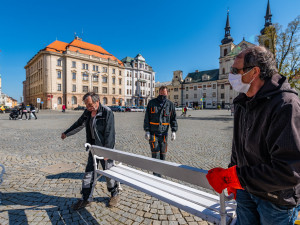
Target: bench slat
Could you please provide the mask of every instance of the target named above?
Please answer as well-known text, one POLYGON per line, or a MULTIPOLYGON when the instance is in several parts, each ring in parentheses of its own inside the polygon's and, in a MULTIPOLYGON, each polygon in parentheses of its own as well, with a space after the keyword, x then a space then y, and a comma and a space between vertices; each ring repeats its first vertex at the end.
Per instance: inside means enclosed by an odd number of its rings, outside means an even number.
POLYGON ((146 170, 165 175, 166 176, 187 182, 191 184, 197 185, 207 189, 214 190, 209 184, 206 178, 207 171, 197 168, 175 163, 152 158, 112 149, 97 146, 93 145, 91 149, 92 154, 103 157, 112 159, 130 165, 146 170))

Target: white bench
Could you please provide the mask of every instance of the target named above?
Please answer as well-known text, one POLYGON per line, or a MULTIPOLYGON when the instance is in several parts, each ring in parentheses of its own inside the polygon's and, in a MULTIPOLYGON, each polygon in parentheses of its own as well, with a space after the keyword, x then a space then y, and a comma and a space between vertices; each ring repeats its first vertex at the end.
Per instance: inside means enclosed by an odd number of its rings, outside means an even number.
POLYGON ((153 175, 121 164, 123 163, 137 168, 154 172, 207 189, 213 190, 206 178, 207 171, 197 168, 187 166, 171 162, 165 161, 125 152, 92 145, 90 149, 94 159, 94 186, 101 176, 109 177, 122 183, 159 199, 198 217, 213 223, 223 225, 234 225, 236 222, 236 215, 235 213, 236 205, 235 201, 230 201, 232 196, 227 197, 223 193, 219 196, 202 191, 162 178, 153 175), (96 159, 102 159, 107 158, 120 162, 108 170, 100 170, 96 159))

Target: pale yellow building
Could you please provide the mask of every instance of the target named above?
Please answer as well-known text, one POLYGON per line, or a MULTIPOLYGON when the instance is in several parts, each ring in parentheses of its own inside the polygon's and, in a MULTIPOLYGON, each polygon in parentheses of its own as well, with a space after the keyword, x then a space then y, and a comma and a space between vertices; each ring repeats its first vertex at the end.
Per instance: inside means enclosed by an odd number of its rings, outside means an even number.
POLYGON ((92 91, 99 94, 101 103, 108 105, 124 105, 124 77, 125 75, 123 63, 114 56, 99 46, 82 41, 80 38, 76 37, 72 42, 68 43, 59 41, 55 41, 40 51, 29 61, 25 67, 26 71, 26 79, 23 83, 24 102, 28 104, 32 103, 42 108, 61 109, 64 104, 70 109, 84 104, 82 98, 85 93, 92 91), (37 99, 40 99, 41 104, 37 104, 37 99))

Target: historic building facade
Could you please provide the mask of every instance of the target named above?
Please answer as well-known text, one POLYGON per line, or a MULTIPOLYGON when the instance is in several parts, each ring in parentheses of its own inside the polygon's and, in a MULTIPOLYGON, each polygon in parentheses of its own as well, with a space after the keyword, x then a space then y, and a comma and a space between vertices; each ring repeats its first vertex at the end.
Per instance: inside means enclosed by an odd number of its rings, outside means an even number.
MULTIPOLYGON (((155 96, 158 96, 158 90, 161 85, 168 86, 170 98, 176 105, 183 106, 210 108, 224 108, 229 106, 233 103, 233 99, 239 94, 233 90, 228 80, 230 69, 234 62, 235 56, 245 49, 256 45, 249 42, 244 39, 238 44, 234 44, 230 31, 231 30, 229 18, 229 12, 227 16, 225 28, 225 35, 221 42, 220 48, 219 67, 218 69, 203 71, 196 71, 188 74, 184 80, 180 82, 173 82, 175 75, 174 71, 172 82, 156 83, 156 87, 155 96), (179 90, 182 92, 174 95, 174 90, 179 90), (181 96, 180 101, 177 100, 178 96, 181 96)), ((265 34, 264 30, 268 27, 272 26, 271 18, 272 16, 269 1, 268 1, 265 19, 265 27, 263 28, 259 37, 260 45, 270 48, 271 47, 270 42, 265 34)))
POLYGON ((66 105, 67 108, 73 108, 79 105, 83 105, 82 98, 85 93, 92 91, 100 95, 100 101, 106 105, 124 105, 125 81, 124 83, 125 71, 123 63, 114 56, 106 51, 102 47, 85 42, 76 36, 73 41, 69 43, 59 41, 55 41, 40 51, 29 61, 25 67, 26 71, 26 79, 23 83, 23 88, 24 102, 27 104, 31 103, 36 104, 38 98, 41 99, 42 108, 57 109, 61 109, 62 105, 66 105))
POLYGON ((130 106, 134 105, 137 106, 142 106, 147 105, 149 101, 154 97, 155 79, 155 73, 150 65, 147 64, 144 57, 140 53, 134 58, 128 57, 128 56, 121 60, 124 64, 125 70, 125 78, 124 82, 125 88, 125 105, 130 106))

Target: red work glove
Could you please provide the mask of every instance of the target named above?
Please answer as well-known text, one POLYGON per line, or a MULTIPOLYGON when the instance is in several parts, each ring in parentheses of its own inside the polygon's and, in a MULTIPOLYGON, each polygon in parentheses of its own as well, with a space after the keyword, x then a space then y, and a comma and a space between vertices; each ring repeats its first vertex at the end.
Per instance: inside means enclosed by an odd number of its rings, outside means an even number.
POLYGON ((229 195, 232 193, 234 195, 234 199, 236 199, 237 189, 231 187, 227 187, 228 196, 229 195))
POLYGON ((208 171, 208 174, 206 175, 207 179, 210 184, 214 189, 216 192, 221 193, 223 189, 228 188, 226 187, 231 187, 235 189, 243 189, 241 186, 241 185, 237 176, 236 167, 237 166, 234 166, 227 169, 219 168, 214 168, 208 171))

